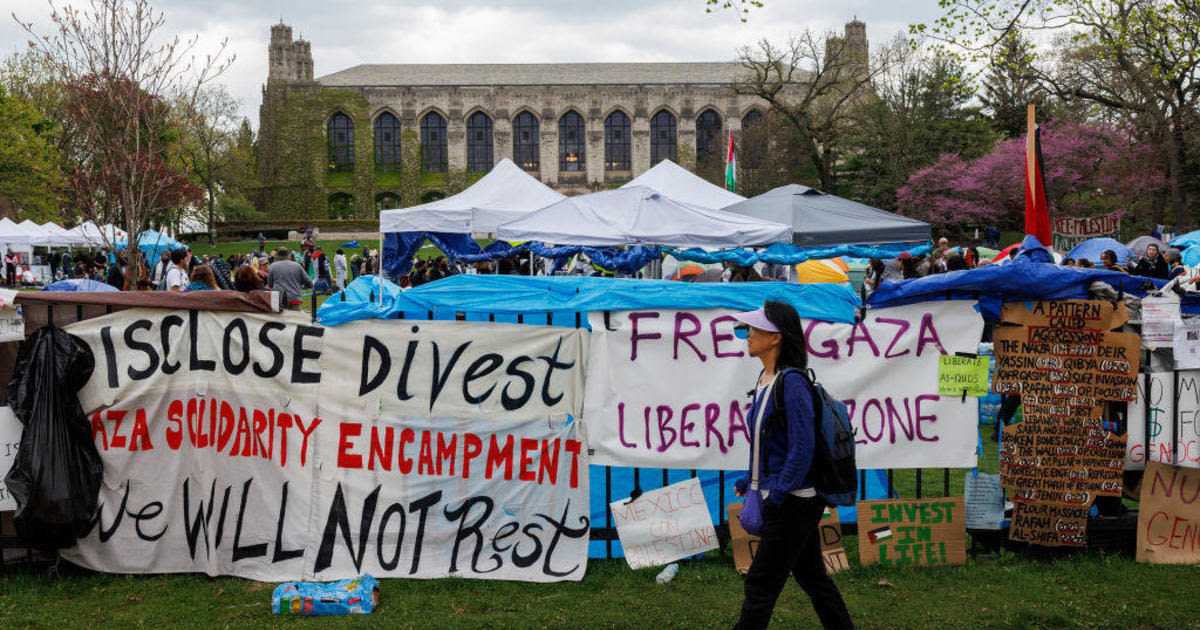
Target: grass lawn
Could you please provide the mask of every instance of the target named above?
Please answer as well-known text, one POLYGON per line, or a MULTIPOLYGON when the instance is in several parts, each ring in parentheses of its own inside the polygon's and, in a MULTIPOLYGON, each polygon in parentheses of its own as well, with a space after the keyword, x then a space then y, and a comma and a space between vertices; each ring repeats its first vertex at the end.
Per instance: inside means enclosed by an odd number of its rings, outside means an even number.
MULTIPOLYGON (((382 580, 380 606, 371 618, 333 617, 309 621, 271 615, 270 598, 274 585, 239 579, 196 576, 123 576, 73 572, 54 579, 40 569, 0 575, 0 623, 7 627, 124 627, 169 625, 174 628, 275 627, 361 627, 416 628, 731 628, 741 601, 741 580, 728 559, 723 563, 713 557, 683 564, 675 581, 663 587, 653 582, 657 569, 631 570, 620 560, 592 561, 582 583, 536 584, 451 579, 428 581, 394 579, 382 580)), ((1011 556, 970 560, 965 567, 932 569, 857 567, 835 576, 859 629, 1062 628, 1197 628, 1200 620, 1192 604, 1200 567, 1138 565, 1131 558, 1082 553, 1063 559, 1039 561, 1011 556)), ((780 599, 771 626, 777 628, 819 627, 805 594, 790 582, 780 599)), ((848 552, 855 557, 855 537, 847 537, 848 552)))

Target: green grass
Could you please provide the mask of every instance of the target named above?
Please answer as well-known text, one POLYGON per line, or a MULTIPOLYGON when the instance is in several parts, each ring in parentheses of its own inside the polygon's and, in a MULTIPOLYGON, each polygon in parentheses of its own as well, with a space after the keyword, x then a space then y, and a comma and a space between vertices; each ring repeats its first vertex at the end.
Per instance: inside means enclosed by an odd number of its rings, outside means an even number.
MULTIPOLYGON (((741 599, 741 581, 728 558, 724 562, 711 558, 682 564, 678 577, 666 587, 654 583, 655 569, 631 571, 620 561, 592 561, 581 583, 537 584, 451 579, 428 581, 392 579, 382 580, 380 606, 370 618, 328 617, 318 621, 271 615, 270 598, 274 585, 239 579, 196 576, 124 576, 74 572, 56 579, 32 570, 0 576, 0 625, 33 628, 170 626, 174 628, 300 627, 472 628, 727 628, 734 624, 741 599)), ((1015 558, 969 560, 965 568, 904 568, 856 567, 835 577, 859 628, 931 630, 945 628, 1039 629, 1044 628, 1197 628, 1198 618, 1190 603, 1200 571, 1197 567, 1140 565, 1126 557, 1080 554, 1068 558, 1044 561, 1015 558)), ((771 621, 774 628, 819 627, 806 596, 794 583, 787 584, 771 621)), ((846 537, 852 552, 855 538, 846 537)))

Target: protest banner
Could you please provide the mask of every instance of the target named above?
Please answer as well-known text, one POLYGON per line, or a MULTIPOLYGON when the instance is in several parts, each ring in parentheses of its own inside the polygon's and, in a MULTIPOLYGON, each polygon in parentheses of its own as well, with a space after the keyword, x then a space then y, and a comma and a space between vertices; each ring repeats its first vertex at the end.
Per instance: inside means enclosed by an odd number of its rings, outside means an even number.
MULTIPOLYGON (((817 532, 827 573, 831 574, 851 568, 844 548, 842 531, 836 507, 827 508, 819 523, 817 532)), ((730 541, 735 567, 739 573, 746 574, 755 556, 760 538, 749 534, 742 528, 738 519, 744 503, 739 501, 727 504, 727 513, 729 517, 730 541)))
POLYGON ((1121 212, 1116 212, 1097 217, 1055 217, 1051 218, 1052 244, 1054 249, 1059 252, 1067 253, 1077 245, 1092 238, 1103 237, 1110 237, 1119 240, 1121 212))
POLYGON ((1172 448, 1169 425, 1176 419, 1175 406, 1174 377, 1171 372, 1158 372, 1147 374, 1139 374, 1136 380, 1136 398, 1127 403, 1127 446, 1124 466, 1126 470, 1143 470, 1148 460, 1170 464, 1172 448), (1150 429, 1149 441, 1146 436, 1147 423, 1150 429))
POLYGON ((627 563, 631 569, 662 565, 717 548, 719 543, 699 480, 692 478, 681 482, 643 493, 635 499, 624 499, 613 502, 609 505, 627 563))
POLYGON ((16 509, 16 503, 3 480, 8 473, 12 466, 19 448, 22 432, 22 425, 9 406, 0 406, 0 511, 11 511, 16 509))
MULTIPOLYGON (((90 345, 96 355, 96 368, 79 395, 105 468, 96 520, 77 546, 62 552, 71 561, 96 570, 130 573, 199 572, 273 581, 338 579, 369 573, 382 577, 458 577, 540 581, 579 580, 584 574, 589 530, 587 451, 578 423, 536 418, 506 418, 482 400, 469 416, 465 397, 489 388, 526 387, 534 413, 549 412, 575 395, 579 357, 553 353, 566 330, 530 326, 530 336, 484 335, 469 342, 481 365, 522 363, 516 358, 550 349, 540 373, 487 382, 489 370, 454 362, 471 357, 454 323, 424 327, 421 339, 412 339, 408 323, 371 322, 359 331, 390 347, 392 333, 401 335, 403 348, 428 344, 428 353, 412 349, 396 368, 412 370, 411 389, 400 376, 398 400, 421 413, 380 415, 383 403, 355 409, 341 391, 359 386, 361 355, 350 373, 332 354, 355 354, 356 349, 303 316, 149 311, 140 308, 81 322, 66 328, 90 345), (443 405, 464 414, 456 418, 433 415, 443 405), (554 400, 548 404, 540 397, 543 387, 554 400)), ((521 416, 525 406, 506 411, 521 416)))
MULTIPOLYGON (((722 309, 626 311, 589 315, 592 330, 584 413, 596 463, 606 465, 733 470, 748 466, 748 396, 762 365, 746 353, 745 343, 734 338, 732 311, 722 309)), ((864 321, 855 325, 804 321, 810 366, 829 393, 846 402, 857 437, 856 457, 859 468, 972 467, 976 461, 978 398, 939 397, 937 386, 939 357, 958 352, 976 353, 983 323, 973 301, 943 301, 871 310, 864 321)))
POLYGON ((960 565, 966 563, 966 534, 963 498, 956 498, 861 501, 857 504, 859 559, 863 565, 881 564, 887 566, 905 566, 960 565))
POLYGON ((1105 417, 1105 401, 1127 401, 1135 399, 1140 340, 1136 334, 1109 332, 1128 320, 1124 305, 1095 301, 1071 300, 1005 304, 1001 315, 1006 325, 997 327, 994 337, 998 365, 993 387, 997 393, 1021 395, 1023 410, 1023 422, 1003 427, 1000 454, 1002 484, 1011 490, 1014 509, 1010 538, 1047 546, 1084 546, 1088 511, 1097 496, 1120 496, 1127 435, 1116 435, 1105 417))
POLYGON ((938 384, 938 392, 940 396, 984 396, 988 394, 989 374, 989 357, 942 355, 939 359, 938 384))
POLYGON ((1137 529, 1136 561, 1158 564, 1200 564, 1200 470, 1149 462, 1141 485, 1140 504, 1137 529))

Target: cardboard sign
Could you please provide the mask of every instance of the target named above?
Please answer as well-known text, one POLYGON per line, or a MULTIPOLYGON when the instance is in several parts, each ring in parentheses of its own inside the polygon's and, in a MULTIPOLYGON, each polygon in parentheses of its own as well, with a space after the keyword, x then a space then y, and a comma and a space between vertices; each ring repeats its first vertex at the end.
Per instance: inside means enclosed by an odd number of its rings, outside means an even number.
POLYGON ((1200 564, 1200 470, 1166 465, 1151 461, 1147 465, 1141 489, 1137 536, 1136 559, 1140 562, 1160 564, 1200 564))
POLYGON ((1003 428, 1000 456, 1002 484, 1010 489, 1015 506, 1010 538, 1047 546, 1084 546, 1088 511, 1097 496, 1120 496, 1127 435, 1115 435, 1104 419, 1104 401, 1130 401, 1136 399, 1140 341, 1138 334, 1109 332, 1129 319, 1123 304, 1081 300, 1005 303, 1001 314, 1005 322, 1019 325, 997 327, 994 335, 997 365, 993 388, 997 393, 1020 395, 1023 407, 1023 421, 1003 428))
POLYGON ((717 548, 719 543, 699 480, 692 478, 663 488, 645 492, 635 500, 626 499, 613 502, 610 506, 627 563, 633 569, 667 564, 673 561, 717 548))
MULTIPOLYGON (((831 574, 851 568, 843 544, 843 536, 836 508, 827 508, 818 525, 818 535, 827 573, 831 574)), ((744 502, 738 502, 727 504, 727 509, 731 546, 736 570, 743 575, 747 573, 756 553, 760 538, 751 535, 742 528, 738 519, 744 502)))
POLYGON ((22 425, 8 405, 0 407, 0 512, 16 510, 17 506, 4 481, 15 460, 22 434, 22 425))
POLYGON ((881 564, 888 566, 905 566, 960 565, 966 563, 966 534, 963 498, 956 498, 861 501, 857 504, 859 558, 863 565, 881 564))
POLYGON ((949 355, 942 355, 939 360, 938 383, 938 393, 942 396, 984 396, 988 394, 989 369, 989 357, 965 357, 949 355))
MULTIPOLYGON (((597 465, 720 470, 744 469, 749 459, 748 395, 762 366, 734 335, 733 309, 670 310, 648 309, 589 314, 591 332, 583 415, 597 465)), ((860 324, 803 321, 810 365, 827 392, 846 403, 856 435, 856 456, 859 468, 973 467, 976 462, 978 399, 938 395, 936 378, 940 356, 976 351, 984 323, 973 302, 955 300, 872 309, 860 324)))

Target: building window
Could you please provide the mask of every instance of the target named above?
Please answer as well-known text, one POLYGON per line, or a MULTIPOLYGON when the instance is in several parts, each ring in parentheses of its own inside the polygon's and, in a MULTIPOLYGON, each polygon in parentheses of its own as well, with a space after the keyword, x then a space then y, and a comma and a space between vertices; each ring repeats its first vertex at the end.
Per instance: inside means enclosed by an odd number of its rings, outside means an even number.
POLYGON ((400 122, 391 112, 383 112, 375 119, 374 126, 375 160, 377 172, 396 172, 400 170, 401 152, 400 146, 401 134, 400 122))
POLYGON ((746 130, 762 123, 763 119, 762 113, 756 109, 751 109, 742 116, 742 129, 746 130))
POLYGON ((605 171, 626 171, 631 169, 630 150, 630 120, 624 112, 618 110, 611 113, 605 121, 605 171))
POLYGON ((514 151, 514 160, 518 166, 527 171, 538 171, 540 167, 540 153, 539 122, 532 114, 526 111, 519 114, 513 121, 514 151))
POLYGON ((721 162, 720 145, 722 126, 721 118, 712 109, 707 109, 696 118, 696 146, 697 166, 701 168, 719 166, 721 162))
POLYGON ((661 110, 653 116, 650 123, 651 133, 651 166, 663 160, 677 161, 677 121, 675 116, 667 110, 661 110))
POLYGON ((334 172, 353 172, 354 166, 354 125, 350 118, 344 114, 338 113, 330 118, 327 128, 328 134, 329 169, 334 172))
POLYGON ((494 164, 493 153, 493 123, 489 116, 481 112, 476 112, 467 118, 467 169, 471 172, 489 172, 494 164))
POLYGON ((335 193, 329 197, 328 201, 329 219, 351 219, 355 218, 354 203, 354 198, 350 195, 346 193, 335 193))
POLYGON ((583 117, 574 111, 568 111, 558 120, 559 146, 559 170, 567 172, 582 172, 586 170, 586 160, 585 125, 583 117))
POLYGON ((435 112, 431 112, 422 119, 420 137, 422 156, 422 162, 423 170, 433 172, 446 172, 448 168, 448 158, 446 128, 446 121, 441 115, 435 112))
POLYGON ((375 196, 375 203, 376 217, 383 210, 397 209, 400 208, 400 198, 397 194, 389 192, 384 192, 375 196))

